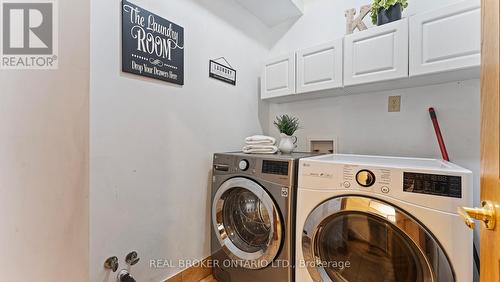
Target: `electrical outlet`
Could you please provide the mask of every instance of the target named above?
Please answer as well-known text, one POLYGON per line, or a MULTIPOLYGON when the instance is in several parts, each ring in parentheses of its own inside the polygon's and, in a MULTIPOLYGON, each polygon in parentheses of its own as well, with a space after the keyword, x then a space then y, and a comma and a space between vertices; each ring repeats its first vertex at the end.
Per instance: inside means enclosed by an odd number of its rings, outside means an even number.
POLYGON ((388 112, 400 112, 401 100, 401 96, 389 96, 388 103, 388 112))

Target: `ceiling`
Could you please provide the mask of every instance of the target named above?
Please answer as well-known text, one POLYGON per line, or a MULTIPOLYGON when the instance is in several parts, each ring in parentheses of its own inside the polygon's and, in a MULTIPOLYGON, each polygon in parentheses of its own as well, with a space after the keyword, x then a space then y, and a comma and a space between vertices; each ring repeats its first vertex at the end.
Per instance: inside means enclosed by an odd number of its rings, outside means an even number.
POLYGON ((303 13, 304 9, 304 5, 302 0, 234 0, 244 7, 268 26, 271 27, 275 26, 289 19, 294 18, 300 17, 303 13))

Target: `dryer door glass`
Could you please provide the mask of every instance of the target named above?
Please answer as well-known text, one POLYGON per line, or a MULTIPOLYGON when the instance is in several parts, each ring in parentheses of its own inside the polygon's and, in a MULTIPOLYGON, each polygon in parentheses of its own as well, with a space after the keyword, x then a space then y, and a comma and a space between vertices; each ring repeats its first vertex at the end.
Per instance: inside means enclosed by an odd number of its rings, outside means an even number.
POLYGON ((223 249, 227 255, 242 267, 252 269, 258 269, 268 266, 278 254, 282 239, 282 224, 278 209, 275 205, 271 197, 262 186, 251 180, 244 178, 237 177, 228 180, 221 185, 215 194, 212 209, 212 217, 214 230, 223 249))
POLYGON ((302 236, 302 250, 307 269, 314 281, 393 281, 416 282, 455 281, 455 275, 450 262, 440 244, 430 232, 411 216, 399 208, 380 200, 361 196, 340 196, 326 201, 319 205, 309 214, 303 227, 302 236))

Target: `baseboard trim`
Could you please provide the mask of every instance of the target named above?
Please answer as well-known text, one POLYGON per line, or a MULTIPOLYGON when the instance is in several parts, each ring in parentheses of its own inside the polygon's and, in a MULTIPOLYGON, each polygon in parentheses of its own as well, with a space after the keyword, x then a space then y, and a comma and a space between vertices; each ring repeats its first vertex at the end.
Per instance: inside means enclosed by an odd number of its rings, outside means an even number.
POLYGON ((197 282, 211 275, 212 274, 212 270, 210 262, 212 257, 206 257, 201 263, 191 267, 185 269, 173 276, 163 282, 197 282))

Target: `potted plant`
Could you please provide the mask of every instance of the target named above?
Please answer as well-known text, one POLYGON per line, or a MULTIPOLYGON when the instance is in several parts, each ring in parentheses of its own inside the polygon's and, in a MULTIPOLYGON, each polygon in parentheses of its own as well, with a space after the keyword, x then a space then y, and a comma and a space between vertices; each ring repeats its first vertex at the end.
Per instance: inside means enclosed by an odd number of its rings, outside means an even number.
POLYGON ((278 116, 274 122, 274 124, 280 132, 281 136, 280 142, 278 148, 283 153, 291 153, 296 148, 297 138, 294 134, 299 128, 299 122, 298 118, 289 116, 290 115, 284 115, 278 116))
POLYGON ((408 0, 373 0, 371 7, 371 13, 372 23, 377 25, 381 25, 401 19, 401 15, 403 10, 408 7, 408 0))

